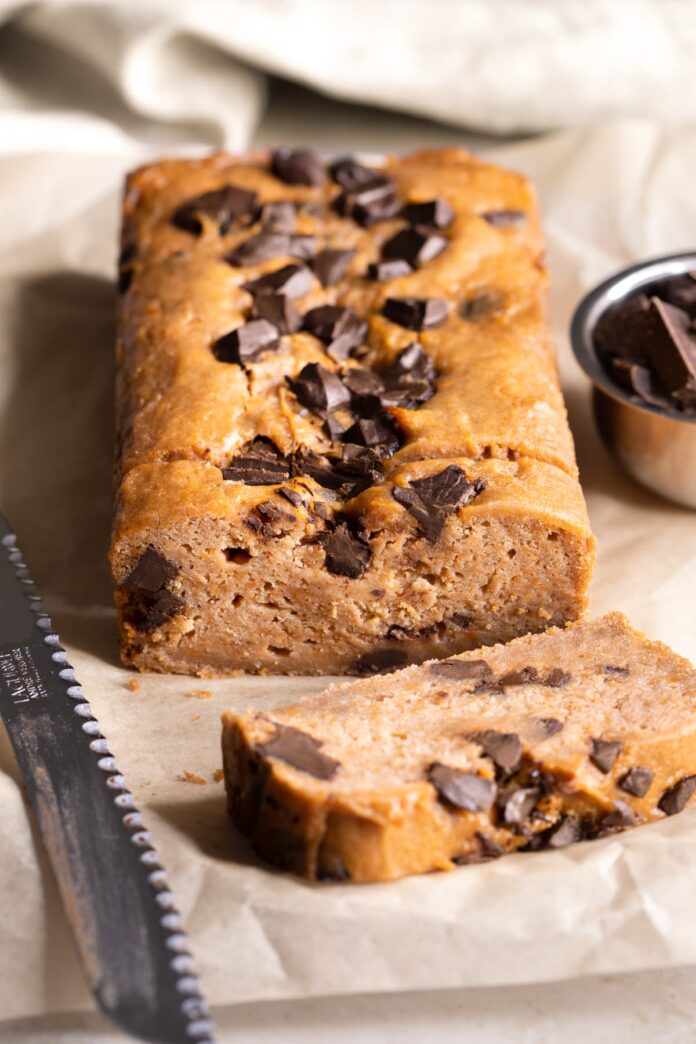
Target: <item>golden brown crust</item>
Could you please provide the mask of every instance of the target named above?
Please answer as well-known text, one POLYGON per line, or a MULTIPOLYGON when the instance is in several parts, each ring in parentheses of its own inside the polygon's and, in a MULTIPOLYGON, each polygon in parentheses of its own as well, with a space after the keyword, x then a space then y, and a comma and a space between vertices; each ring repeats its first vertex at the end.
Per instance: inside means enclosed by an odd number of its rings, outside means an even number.
MULTIPOLYGON (((128 177, 124 201, 125 293, 121 296, 118 347, 118 501, 111 556, 126 661, 147 668, 206 673, 265 669, 294 672, 346 671, 407 613, 412 631, 440 627, 437 639, 413 637, 406 660, 444 654, 578 617, 584 608, 595 548, 581 495, 543 302, 546 281, 540 225, 532 190, 524 177, 486 164, 459 149, 386 158, 383 169, 394 181, 403 201, 445 199, 455 210, 445 251, 421 268, 385 283, 365 275, 386 240, 405 224, 399 216, 365 228, 336 212, 331 203, 341 189, 329 179, 319 187, 285 184, 269 172, 267 154, 236 158, 221 152, 200 160, 167 160, 137 170, 128 177), (437 369, 437 393, 418 409, 389 407, 401 433, 401 446, 384 464, 384 481, 337 505, 310 479, 298 482, 331 525, 337 511, 355 518, 376 544, 367 578, 373 590, 390 589, 392 573, 426 574, 427 545, 414 557, 378 562, 378 552, 394 543, 426 545, 411 515, 393 499, 392 489, 461 461, 468 475, 494 469, 490 495, 483 494, 449 520, 438 549, 452 558, 467 532, 467 519, 489 509, 528 549, 527 558, 540 560, 548 549, 541 529, 564 534, 563 561, 538 568, 539 590, 530 592, 528 614, 519 603, 509 565, 494 563, 495 549, 485 545, 469 591, 456 579, 461 615, 476 617, 472 632, 462 637, 414 597, 389 604, 377 627, 358 626, 353 656, 339 634, 321 625, 336 601, 325 586, 319 549, 302 550, 321 528, 301 510, 283 527, 282 542, 259 541, 248 529, 249 513, 275 496, 275 489, 222 481, 221 470, 258 435, 271 440, 283 455, 307 449, 324 455, 332 445, 319 417, 300 407, 285 382, 312 361, 338 371, 319 340, 307 331, 284 336, 279 349, 245 367, 218 361, 211 349, 215 341, 247 320, 252 297, 241 285, 292 260, 275 258, 253 266, 233 267, 223 257, 261 227, 236 224, 223 236, 213 220, 203 217, 200 236, 175 226, 171 214, 191 197, 230 184, 256 192, 262 202, 290 200, 306 206, 297 213, 295 233, 316 236, 322 246, 356 249, 345 277, 332 287, 317 283, 297 303, 302 313, 322 304, 348 305, 369 321, 367 363, 380 369, 417 338, 437 369), (317 569, 315 588, 326 591, 313 623, 287 603, 281 631, 304 629, 308 644, 280 641, 260 616, 244 626, 221 608, 241 594, 249 607, 253 592, 271 584, 274 602, 286 601, 279 561, 272 577, 261 576, 258 559, 283 554, 292 579, 293 567, 317 569), (185 606, 144 632, 126 608, 132 599, 126 583, 143 551, 151 546, 176 566, 177 578, 169 585, 185 606), (380 315, 386 297, 443 298, 451 303, 446 325, 415 334, 380 315), (239 548, 253 560, 247 574, 221 569, 218 558, 226 548, 239 548), (485 587, 496 573, 501 597, 475 609, 473 584, 485 587), (524 223, 498 228, 481 215, 501 211, 523 212, 524 223), (217 607, 208 613, 199 596, 206 584, 217 607), (261 627, 268 639, 258 648, 248 637, 261 627), (491 307, 467 311, 466 302, 486 299, 491 307), (194 563, 181 554, 193 536, 194 563), (554 567, 565 594, 555 599, 554 567), (493 627, 496 604, 501 627, 493 627), (510 490, 499 488, 506 474, 510 490)), ((361 581, 329 576, 341 599, 352 601, 361 581)))
POLYGON ((696 788, 696 704, 696 670, 661 643, 648 641, 618 613, 462 655, 449 664, 483 661, 491 668, 487 688, 433 662, 383 678, 339 686, 271 713, 223 714, 223 753, 229 810, 237 826, 248 835, 259 853, 275 864, 310 878, 375 882, 479 860, 522 849, 555 848, 679 812, 696 788), (435 762, 490 781, 498 789, 491 806, 477 811, 455 807, 440 794, 428 774, 435 762), (337 768, 329 779, 319 778, 273 751, 271 741, 285 729, 300 729, 337 768), (478 737, 492 732, 518 740, 522 759, 504 772, 478 737), (520 820, 507 812, 507 800, 523 787, 537 791, 520 820), (524 680, 531 668, 537 672, 536 680, 524 680))

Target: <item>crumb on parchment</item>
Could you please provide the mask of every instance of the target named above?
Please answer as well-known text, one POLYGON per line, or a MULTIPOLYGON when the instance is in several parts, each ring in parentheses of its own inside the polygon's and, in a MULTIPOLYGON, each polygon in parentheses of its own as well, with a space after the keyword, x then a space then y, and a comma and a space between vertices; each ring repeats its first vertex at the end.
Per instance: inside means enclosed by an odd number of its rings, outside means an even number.
POLYGON ((182 776, 183 781, 200 785, 205 785, 207 781, 199 775, 188 771, 183 769, 182 776))
POLYGON ((213 778, 214 782, 219 782, 223 780, 224 776, 224 772, 222 768, 216 768, 213 774, 213 778))
POLYGON ((196 722, 200 721, 202 716, 199 714, 192 716, 191 720, 192 722, 196 722))
POLYGON ((194 689, 189 692, 189 696, 194 698, 201 699, 208 699, 213 697, 215 693, 211 690, 201 689, 194 689))
POLYGON ((126 683, 126 687, 129 691, 133 692, 137 692, 140 688, 140 684, 139 680, 135 678, 130 678, 126 683))

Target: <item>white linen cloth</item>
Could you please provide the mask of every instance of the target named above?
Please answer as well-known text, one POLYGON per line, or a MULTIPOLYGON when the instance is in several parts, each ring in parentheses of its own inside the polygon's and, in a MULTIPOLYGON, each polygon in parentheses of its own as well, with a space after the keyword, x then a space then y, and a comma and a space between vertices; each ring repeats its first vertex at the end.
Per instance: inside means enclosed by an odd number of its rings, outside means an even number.
POLYGON ((524 133, 625 116, 651 117, 669 123, 693 118, 693 65, 696 54, 696 6, 689 0, 348 0, 52 0, 23 5, 14 0, 0 0, 0 16, 13 27, 0 36, 0 151, 37 146, 83 151, 113 147, 127 139, 161 144, 195 140, 236 148, 245 146, 264 106, 266 72, 305 83, 331 96, 413 113, 487 133, 524 133))

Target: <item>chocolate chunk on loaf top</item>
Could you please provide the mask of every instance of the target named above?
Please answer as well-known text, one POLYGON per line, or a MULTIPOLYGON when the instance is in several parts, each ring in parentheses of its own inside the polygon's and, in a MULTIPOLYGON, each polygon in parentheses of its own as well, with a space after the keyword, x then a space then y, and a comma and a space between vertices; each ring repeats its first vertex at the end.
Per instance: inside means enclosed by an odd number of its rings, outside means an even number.
POLYGON ((222 674, 236 669, 334 673, 381 669, 506 638, 578 617, 584 606, 593 550, 543 306, 546 278, 536 203, 524 177, 487 165, 459 150, 424 152, 369 165, 347 157, 327 165, 306 150, 282 150, 238 159, 222 153, 200 160, 163 161, 131 174, 125 194, 119 325, 119 494, 111 557, 126 661, 150 669, 222 674), (156 554, 168 565, 160 592, 142 591, 140 558, 156 554))
POLYGON ((374 881, 489 859, 509 852, 559 848, 682 811, 696 790, 696 671, 668 648, 633 631, 624 617, 617 614, 407 669, 391 676, 338 686, 273 712, 224 715, 223 748, 229 810, 235 822, 267 860, 311 879, 374 881))

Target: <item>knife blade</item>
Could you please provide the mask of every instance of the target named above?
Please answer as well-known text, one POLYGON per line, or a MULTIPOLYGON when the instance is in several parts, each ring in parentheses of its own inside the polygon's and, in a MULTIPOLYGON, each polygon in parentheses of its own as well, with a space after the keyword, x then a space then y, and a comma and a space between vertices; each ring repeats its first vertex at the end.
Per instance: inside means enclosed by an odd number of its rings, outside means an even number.
POLYGON ((167 877, 141 815, 103 735, 22 558, 15 536, 0 514, 0 709, 77 944, 88 983, 103 1014, 131 1036, 160 1044, 212 1044, 213 1028, 167 877))

